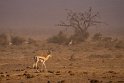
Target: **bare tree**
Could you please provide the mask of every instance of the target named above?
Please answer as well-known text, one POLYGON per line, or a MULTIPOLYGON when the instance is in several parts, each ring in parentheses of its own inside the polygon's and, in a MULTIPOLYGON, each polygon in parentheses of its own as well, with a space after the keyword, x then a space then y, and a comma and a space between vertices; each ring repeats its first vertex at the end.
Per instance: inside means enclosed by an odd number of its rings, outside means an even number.
POLYGON ((100 23, 103 23, 97 20, 99 16, 99 13, 97 12, 93 12, 93 9, 90 7, 87 11, 83 12, 75 12, 71 10, 67 10, 66 9, 67 13, 66 21, 61 21, 59 25, 58 23, 58 26, 62 26, 73 29, 74 31, 74 33, 71 38, 74 40, 78 40, 82 41, 86 40, 89 36, 88 28, 92 26, 96 25, 100 23))

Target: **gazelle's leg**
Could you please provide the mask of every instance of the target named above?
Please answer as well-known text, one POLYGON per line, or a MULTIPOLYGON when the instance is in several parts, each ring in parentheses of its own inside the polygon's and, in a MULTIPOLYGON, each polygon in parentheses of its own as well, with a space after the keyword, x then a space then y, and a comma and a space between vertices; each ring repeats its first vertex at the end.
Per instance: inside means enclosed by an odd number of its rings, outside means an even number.
POLYGON ((36 72, 39 72, 38 67, 38 62, 40 61, 36 61, 35 64, 36 72))
POLYGON ((37 67, 38 62, 36 60, 33 64, 33 68, 36 69, 37 67))
POLYGON ((43 63, 44 67, 47 72, 46 66, 44 61, 43 63))
POLYGON ((42 70, 44 66, 43 62, 42 61, 42 70))
POLYGON ((38 62, 39 62, 38 60, 35 64, 36 68, 37 70, 38 68, 38 62))
POLYGON ((41 72, 43 69, 43 60, 39 59, 39 60, 42 64, 41 72))
POLYGON ((33 68, 37 68, 38 58, 36 55, 34 58, 33 68))
POLYGON ((33 68, 37 67, 36 66, 36 62, 33 63, 33 68))
POLYGON ((42 69, 41 67, 40 72, 44 71, 43 70, 43 61, 42 64, 42 69))

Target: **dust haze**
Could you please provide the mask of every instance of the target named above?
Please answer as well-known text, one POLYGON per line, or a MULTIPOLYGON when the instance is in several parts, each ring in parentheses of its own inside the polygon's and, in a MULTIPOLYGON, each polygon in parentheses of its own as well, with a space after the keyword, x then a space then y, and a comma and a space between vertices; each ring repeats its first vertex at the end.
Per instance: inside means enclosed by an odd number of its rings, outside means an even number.
POLYGON ((120 0, 111 0, 107 1, 99 0, 82 0, 84 1, 78 0, 76 1, 74 0, 70 2, 69 0, 63 0, 57 1, 59 0, 49 1, 44 1, 36 0, 38 1, 28 0, 24 1, 24 0, 19 1, 15 1, 15 0, 10 1, 6 0, 8 1, 0 1, 0 26, 1 32, 5 31, 5 32, 10 30, 15 33, 19 34, 30 35, 45 36, 57 33, 60 28, 54 25, 58 24, 61 20, 65 19, 66 15, 65 9, 70 9, 76 11, 85 11, 87 8, 92 7, 94 8, 94 11, 98 11, 100 13, 100 17, 102 21, 106 22, 109 25, 101 25, 96 28, 91 29, 91 32, 93 32, 97 30, 98 32, 102 32, 102 33, 106 32, 106 34, 110 34, 111 36, 113 35, 117 37, 119 36, 123 37, 124 29, 123 30, 124 25, 123 23, 124 19, 123 14, 124 16, 124 12, 123 10, 124 6, 123 5, 124 1, 120 0))
POLYGON ((60 83, 124 83, 124 24, 124 10, 123 12, 124 6, 124 0, 0 0, 0 83, 60 83), (69 14, 66 10, 71 10, 69 14), (84 13, 78 13, 82 11, 84 13), (99 21, 96 20, 99 19, 99 21))

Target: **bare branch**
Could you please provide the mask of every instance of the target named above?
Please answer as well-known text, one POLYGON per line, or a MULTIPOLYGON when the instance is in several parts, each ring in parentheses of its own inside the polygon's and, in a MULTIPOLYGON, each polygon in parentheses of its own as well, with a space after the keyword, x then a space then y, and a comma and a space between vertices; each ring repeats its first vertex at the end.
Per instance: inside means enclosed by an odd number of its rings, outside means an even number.
POLYGON ((61 23, 57 25, 60 26, 68 27, 73 28, 74 28, 75 32, 75 35, 78 31, 78 34, 82 35, 83 38, 83 35, 87 33, 89 31, 87 31, 89 27, 102 23, 104 22, 102 22, 97 20, 99 15, 99 12, 94 13, 92 7, 90 7, 87 11, 83 12, 75 12, 71 10, 66 9, 67 13, 66 21, 64 22, 59 22, 61 23))

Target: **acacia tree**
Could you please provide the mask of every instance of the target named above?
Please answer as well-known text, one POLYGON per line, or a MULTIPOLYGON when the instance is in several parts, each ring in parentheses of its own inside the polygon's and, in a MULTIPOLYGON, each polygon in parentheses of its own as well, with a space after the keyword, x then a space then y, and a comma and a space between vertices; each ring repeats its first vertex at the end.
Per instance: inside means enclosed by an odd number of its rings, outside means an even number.
POLYGON ((93 12, 93 9, 90 7, 87 11, 83 12, 75 12, 71 10, 66 10, 67 12, 67 16, 65 21, 61 21, 59 25, 58 23, 58 26, 61 26, 73 29, 74 30, 74 34, 71 36, 71 40, 72 39, 76 41, 79 40, 77 41, 82 41, 86 40, 89 36, 88 28, 90 27, 98 24, 101 23, 101 22, 97 20, 99 17, 99 13, 97 12, 93 12))

